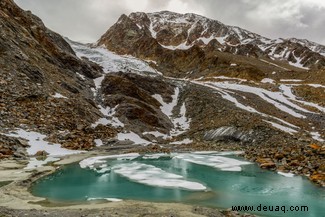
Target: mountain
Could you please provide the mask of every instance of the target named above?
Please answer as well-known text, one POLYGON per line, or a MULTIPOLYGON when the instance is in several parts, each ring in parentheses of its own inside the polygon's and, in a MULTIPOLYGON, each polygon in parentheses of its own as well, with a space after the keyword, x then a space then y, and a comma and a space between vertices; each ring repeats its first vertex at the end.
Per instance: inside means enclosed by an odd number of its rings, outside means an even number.
POLYGON ((301 69, 320 68, 325 66, 325 46, 314 43, 307 40, 289 39, 270 39, 235 26, 228 26, 218 21, 209 19, 195 14, 180 14, 167 11, 153 13, 132 13, 128 16, 122 15, 119 19, 98 41, 98 45, 104 45, 109 49, 121 54, 130 54, 138 57, 157 61, 159 65, 164 65, 159 69, 162 71, 174 70, 183 72, 194 71, 198 68, 202 71, 206 70, 210 71, 223 69, 234 57, 225 54, 233 54, 242 59, 241 64, 245 64, 249 69, 254 68, 258 71, 290 70, 294 70, 293 66, 301 69), (250 66, 249 62, 258 60, 263 61, 264 66, 250 66), (274 66, 272 69, 264 69, 269 65, 274 66), (246 57, 253 57, 253 60, 246 57), (186 59, 181 57, 186 55, 186 59))
POLYGON ((0 117, 0 158, 5 158, 13 155, 17 157, 25 158, 27 154, 25 148, 29 146, 24 141, 3 135, 10 130, 18 129, 31 130, 47 135, 52 142, 59 142, 65 147, 72 149, 89 149, 94 146, 93 137, 101 132, 114 137, 115 131, 108 127, 94 129, 86 128, 101 116, 96 106, 91 89, 94 85, 92 80, 103 73, 101 67, 94 63, 78 58, 67 42, 58 34, 45 27, 41 20, 30 12, 23 11, 11 0, 1 0, 0 5, 0 24, 1 28, 0 41, 0 117))
POLYGON ((51 155, 49 147, 58 147, 65 152, 69 149, 129 152, 169 152, 203 150, 243 150, 246 158, 259 163, 261 167, 304 175, 320 184, 325 184, 324 143, 325 133, 324 98, 325 76, 323 46, 308 41, 295 39, 281 40, 271 40, 237 27, 231 27, 198 15, 163 12, 149 14, 133 13, 129 16, 124 15, 94 44, 82 44, 63 37, 45 27, 40 19, 16 6, 12 0, 2 0, 0 4, 0 23, 1 27, 0 44, 0 116, 0 158, 20 158, 25 159, 36 154, 51 155), (307 71, 300 67, 311 67, 307 71), (41 142, 43 146, 34 147, 41 142))

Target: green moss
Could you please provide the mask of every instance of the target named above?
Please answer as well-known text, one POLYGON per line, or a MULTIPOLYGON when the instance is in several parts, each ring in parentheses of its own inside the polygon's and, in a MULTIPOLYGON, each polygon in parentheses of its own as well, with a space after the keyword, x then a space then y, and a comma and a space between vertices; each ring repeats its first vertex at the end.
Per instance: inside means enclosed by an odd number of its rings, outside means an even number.
POLYGON ((13 181, 2 181, 4 182, 0 182, 0 187, 2 187, 11 183, 13 181))

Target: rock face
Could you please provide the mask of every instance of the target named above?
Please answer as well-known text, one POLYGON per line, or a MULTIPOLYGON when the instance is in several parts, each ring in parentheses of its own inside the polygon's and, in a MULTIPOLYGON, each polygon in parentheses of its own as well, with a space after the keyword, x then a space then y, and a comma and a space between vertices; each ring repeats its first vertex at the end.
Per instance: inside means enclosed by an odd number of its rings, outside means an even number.
MULTIPOLYGON (((174 75, 178 75, 177 72, 201 71, 208 70, 225 69, 224 65, 229 65, 232 58, 223 53, 239 55, 246 58, 244 61, 244 65, 248 66, 251 58, 264 60, 264 65, 266 60, 273 62, 273 60, 284 64, 290 68, 290 65, 301 68, 320 68, 325 66, 325 47, 307 40, 292 39, 280 39, 272 40, 238 27, 224 25, 218 21, 209 19, 195 14, 180 14, 167 11, 153 13, 132 13, 128 16, 122 15, 119 19, 99 40, 98 45, 104 45, 111 50, 123 54, 130 54, 140 58, 149 59, 157 61, 157 68, 163 72, 168 73, 174 69, 174 75)), ((263 68, 255 66, 256 70, 262 70, 263 68)), ((281 67, 276 67, 277 71, 281 67)))
POLYGON ((172 127, 172 124, 168 118, 160 109, 161 104, 152 96, 155 94, 162 94, 167 101, 170 101, 173 93, 174 87, 158 78, 150 77, 145 77, 129 73, 118 73, 116 74, 110 74, 106 76, 102 83, 101 93, 104 101, 103 105, 116 109, 116 114, 123 123, 134 131, 139 133, 147 131, 153 131, 157 130, 165 133, 169 132, 172 127))
MULTIPOLYGON (((98 77, 102 74, 102 69, 97 64, 84 60, 79 59, 66 41, 58 34, 46 28, 40 19, 29 12, 26 12, 21 9, 11 0, 4 0, 0 2, 0 24, 1 28, 0 41, 0 116, 0 129, 7 129, 22 128, 30 129, 50 135, 65 131, 72 131, 78 128, 82 129, 87 127, 97 119, 99 114, 96 104, 93 100, 93 94, 90 88, 94 86, 92 79, 98 77)), ((10 142, 4 142, 4 146, 10 146, 10 142)), ((94 146, 92 140, 88 148, 94 146)), ((54 141, 60 138, 51 136, 54 141)), ((78 150, 80 147, 71 147, 78 150)), ((83 133, 80 137, 84 137, 83 133)), ((15 153, 15 149, 11 152, 15 153)))

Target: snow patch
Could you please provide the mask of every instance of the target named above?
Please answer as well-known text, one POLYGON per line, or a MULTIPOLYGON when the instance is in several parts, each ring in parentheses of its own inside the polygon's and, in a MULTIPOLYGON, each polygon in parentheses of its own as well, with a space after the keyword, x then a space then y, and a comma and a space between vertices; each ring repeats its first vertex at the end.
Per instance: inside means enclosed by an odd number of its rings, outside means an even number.
POLYGON ((152 97, 156 99, 161 105, 160 108, 163 113, 170 119, 174 126, 170 133, 171 136, 176 136, 181 134, 185 132, 190 128, 190 124, 191 120, 186 117, 186 108, 185 103, 182 104, 178 117, 174 118, 173 113, 174 108, 176 107, 178 103, 179 93, 180 92, 178 87, 176 87, 175 90, 174 94, 172 96, 172 101, 169 103, 165 103, 161 95, 157 94, 153 95, 152 97))
POLYGON ((261 83, 269 83, 273 84, 276 82, 272 79, 268 78, 265 78, 261 80, 261 83))
POLYGON ((206 84, 220 88, 226 90, 231 90, 245 92, 257 95, 258 96, 264 100, 272 104, 279 109, 295 117, 300 118, 306 118, 306 116, 301 114, 295 111, 298 110, 299 112, 308 113, 314 113, 312 112, 307 110, 295 104, 288 100, 286 96, 285 96, 280 92, 273 92, 262 88, 247 86, 249 85, 238 84, 226 82, 216 82, 214 83, 210 82, 206 82, 206 84))
POLYGON ((271 121, 262 120, 270 124, 274 127, 282 131, 286 132, 290 134, 297 133, 298 131, 289 127, 284 126, 273 122, 271 121))
POLYGON ((261 61, 269 64, 277 67, 288 71, 289 69, 286 68, 278 65, 274 63, 261 59, 260 58, 261 61))
POLYGON ((11 137, 22 138, 28 140, 28 144, 31 146, 26 149, 29 155, 34 155, 39 151, 46 151, 49 155, 50 156, 62 156, 66 155, 82 153, 86 151, 69 150, 69 149, 62 148, 60 144, 56 144, 56 143, 53 144, 43 140, 48 136, 36 132, 30 131, 26 131, 22 129, 17 129, 17 130, 13 132, 8 134, 3 134, 11 137))
POLYGON ((79 73, 75 73, 83 80, 87 79, 85 77, 85 76, 79 73))
POLYGON ((284 82, 301 82, 304 80, 296 79, 282 79, 279 81, 284 82))
POLYGON ((172 114, 173 114, 172 112, 174 108, 177 104, 178 103, 179 89, 177 86, 175 89, 174 95, 172 95, 172 102, 168 103, 165 103, 162 97, 158 94, 154 94, 152 97, 156 99, 161 105, 161 107, 160 108, 163 113, 170 118, 171 118, 172 114))
POLYGON ((171 137, 158 131, 151 131, 149 132, 144 132, 143 135, 148 135, 149 134, 155 136, 157 138, 162 137, 164 139, 170 138, 171 137))
POLYGON ((324 142, 325 140, 321 138, 321 137, 320 133, 316 132, 310 132, 310 134, 311 134, 313 139, 319 141, 320 142, 324 142))
POLYGON ((143 139, 138 135, 135 133, 131 131, 132 132, 126 133, 118 133, 117 138, 118 140, 123 141, 129 140, 130 141, 134 142, 134 144, 138 144, 145 145, 151 144, 152 143, 148 141, 144 139, 143 139))
POLYGON ((180 141, 171 142, 170 144, 176 145, 185 144, 189 144, 193 142, 194 141, 188 138, 187 138, 185 139, 184 139, 180 141))
POLYGON ((54 93, 56 94, 52 95, 54 98, 58 98, 69 99, 63 95, 59 93, 54 93))
POLYGON ((103 146, 104 145, 102 140, 100 139, 95 139, 94 141, 97 147, 103 146))
MULTIPOLYGON (((138 74, 149 73, 154 75, 161 74, 151 67, 149 65, 146 61, 141 60, 131 56, 126 55, 122 56, 110 51, 105 47, 97 47, 93 48, 88 45, 83 44, 67 40, 67 41, 71 46, 75 52, 78 57, 86 57, 90 60, 97 63, 103 67, 104 73, 113 72, 117 72, 121 71, 126 72, 138 72, 138 74)), ((98 87, 101 82, 98 82, 103 79, 100 77, 101 79, 97 78, 98 80, 96 87, 98 87)))
POLYGON ((91 125, 94 128, 100 124, 104 125, 108 125, 109 124, 113 126, 114 127, 124 127, 124 125, 116 116, 115 118, 116 110, 118 105, 113 108, 107 107, 105 108, 100 105, 99 104, 99 108, 100 112, 106 117, 98 119, 95 123, 91 125))

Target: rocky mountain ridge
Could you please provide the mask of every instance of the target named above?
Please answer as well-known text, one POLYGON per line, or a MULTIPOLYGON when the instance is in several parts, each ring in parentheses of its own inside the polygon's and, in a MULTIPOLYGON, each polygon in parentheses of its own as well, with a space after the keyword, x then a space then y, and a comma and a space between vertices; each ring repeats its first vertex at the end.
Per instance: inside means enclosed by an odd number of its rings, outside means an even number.
POLYGON ((275 70, 288 70, 295 69, 289 66, 296 67, 300 69, 320 68, 325 66, 325 46, 306 40, 292 39, 270 39, 235 26, 228 26, 218 21, 206 18, 202 16, 194 14, 182 14, 166 11, 152 13, 141 13, 143 12, 132 13, 128 16, 122 15, 119 19, 101 38, 98 42, 98 45, 104 45, 111 50, 121 54, 127 54, 156 61, 160 64, 164 64, 164 68, 180 69, 184 72, 194 70, 198 67, 200 71, 210 69, 214 70, 227 61, 219 52, 251 57, 266 62, 271 62, 280 65, 275 70), (173 60, 174 57, 178 58, 183 55, 190 61, 185 61, 184 67, 180 64, 184 59, 181 61, 173 60), (194 63, 192 67, 187 65, 194 63), (128 46, 132 43, 132 47, 128 46), (284 68, 281 64, 285 64, 284 68))

